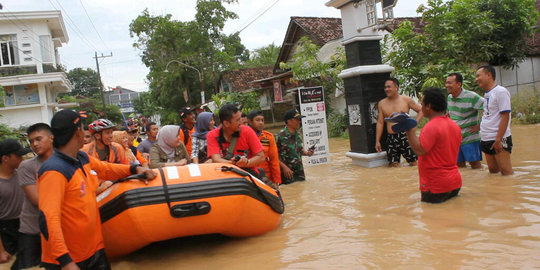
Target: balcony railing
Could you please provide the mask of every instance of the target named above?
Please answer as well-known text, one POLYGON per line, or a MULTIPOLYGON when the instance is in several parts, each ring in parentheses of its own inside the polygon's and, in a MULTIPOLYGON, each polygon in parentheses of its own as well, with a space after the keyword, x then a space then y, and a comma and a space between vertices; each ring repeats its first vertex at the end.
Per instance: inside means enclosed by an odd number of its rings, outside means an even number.
POLYGON ((37 67, 35 66, 0 66, 0 77, 13 76, 29 74, 36 74, 37 72, 37 67))
MULTIPOLYGON (((13 76, 31 74, 37 74, 37 66, 33 65, 31 66, 0 66, 0 77, 13 76)), ((43 69, 43 73, 48 73, 59 72, 63 71, 63 70, 52 64, 42 64, 43 69)))

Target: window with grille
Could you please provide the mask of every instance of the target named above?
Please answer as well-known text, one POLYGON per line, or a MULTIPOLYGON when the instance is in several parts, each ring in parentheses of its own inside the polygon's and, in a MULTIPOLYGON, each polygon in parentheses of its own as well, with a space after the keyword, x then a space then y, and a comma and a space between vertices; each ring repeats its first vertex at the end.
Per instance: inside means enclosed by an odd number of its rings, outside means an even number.
POLYGON ((366 2, 366 10, 368 26, 371 26, 376 24, 377 16, 376 12, 376 8, 375 1, 373 0, 369 0, 367 1, 366 2))
POLYGON ((43 63, 51 63, 53 62, 52 45, 52 41, 50 36, 48 35, 41 35, 40 36, 39 35, 41 52, 43 63))
POLYGON ((0 66, 5 66, 18 65, 19 63, 18 51, 17 47, 16 36, 14 35, 2 35, 4 36, 0 36, 0 66))

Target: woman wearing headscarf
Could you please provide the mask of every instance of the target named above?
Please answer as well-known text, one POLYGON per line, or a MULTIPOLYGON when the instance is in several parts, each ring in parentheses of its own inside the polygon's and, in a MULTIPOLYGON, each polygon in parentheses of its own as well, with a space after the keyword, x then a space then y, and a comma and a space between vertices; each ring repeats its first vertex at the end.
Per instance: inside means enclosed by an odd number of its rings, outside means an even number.
POLYGON ((207 155, 207 143, 206 136, 209 131, 215 128, 215 124, 214 115, 209 112, 203 112, 198 115, 195 126, 195 131, 192 136, 192 149, 191 158, 194 163, 206 163, 209 159, 207 155))
POLYGON ((143 156, 139 153, 132 151, 135 149, 136 151, 136 148, 132 147, 132 144, 133 140, 131 135, 126 131, 114 131, 113 134, 113 141, 119 144, 124 148, 126 157, 129 161, 130 165, 140 165, 148 168, 148 161, 142 157, 143 156))
POLYGON ((113 142, 115 142, 119 144, 124 148, 124 152, 131 165, 135 164, 139 164, 139 163, 135 157, 129 149, 128 142, 128 135, 126 131, 113 131, 113 142))
POLYGON ((189 156, 187 150, 182 141, 180 141, 179 136, 180 127, 176 125, 165 125, 159 132, 157 136, 157 143, 152 146, 150 150, 150 168, 158 168, 166 166, 180 166, 188 164, 189 156))

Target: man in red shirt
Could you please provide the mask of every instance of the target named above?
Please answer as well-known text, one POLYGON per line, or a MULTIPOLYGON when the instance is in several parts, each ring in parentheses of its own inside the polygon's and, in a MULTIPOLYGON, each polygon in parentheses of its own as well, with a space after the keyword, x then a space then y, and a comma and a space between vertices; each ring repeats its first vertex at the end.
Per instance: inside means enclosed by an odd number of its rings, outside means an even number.
POLYGON ((420 137, 416 136, 416 129, 409 129, 406 133, 411 147, 419 157, 418 166, 420 180, 421 202, 440 203, 458 195, 460 189, 462 184, 462 179, 457 166, 457 158, 462 138, 461 134, 461 130, 457 124, 446 115, 447 105, 446 98, 441 89, 435 88, 429 88, 423 91, 422 109, 423 115, 431 120, 421 129, 420 137))
POLYGON ((219 113, 219 118, 221 122, 221 127, 211 130, 207 135, 207 146, 208 156, 215 163, 230 163, 242 168, 252 169, 265 162, 263 148, 254 130, 240 123, 241 113, 235 105, 227 104, 220 108, 219 113))

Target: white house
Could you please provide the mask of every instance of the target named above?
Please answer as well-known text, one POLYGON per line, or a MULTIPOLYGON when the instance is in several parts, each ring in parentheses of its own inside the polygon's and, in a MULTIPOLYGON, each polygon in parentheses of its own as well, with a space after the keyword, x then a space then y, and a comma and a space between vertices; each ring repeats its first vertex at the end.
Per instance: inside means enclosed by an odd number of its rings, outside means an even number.
POLYGON ((3 99, 4 107, 0 107, 0 122, 12 127, 28 126, 37 122, 49 123, 55 111, 61 108, 77 106, 77 103, 57 103, 56 98, 59 93, 71 91, 72 86, 65 73, 59 69, 60 63, 58 48, 69 40, 65 25, 60 11, 31 11, 27 12, 0 12, 0 84, 3 88, 3 99))

